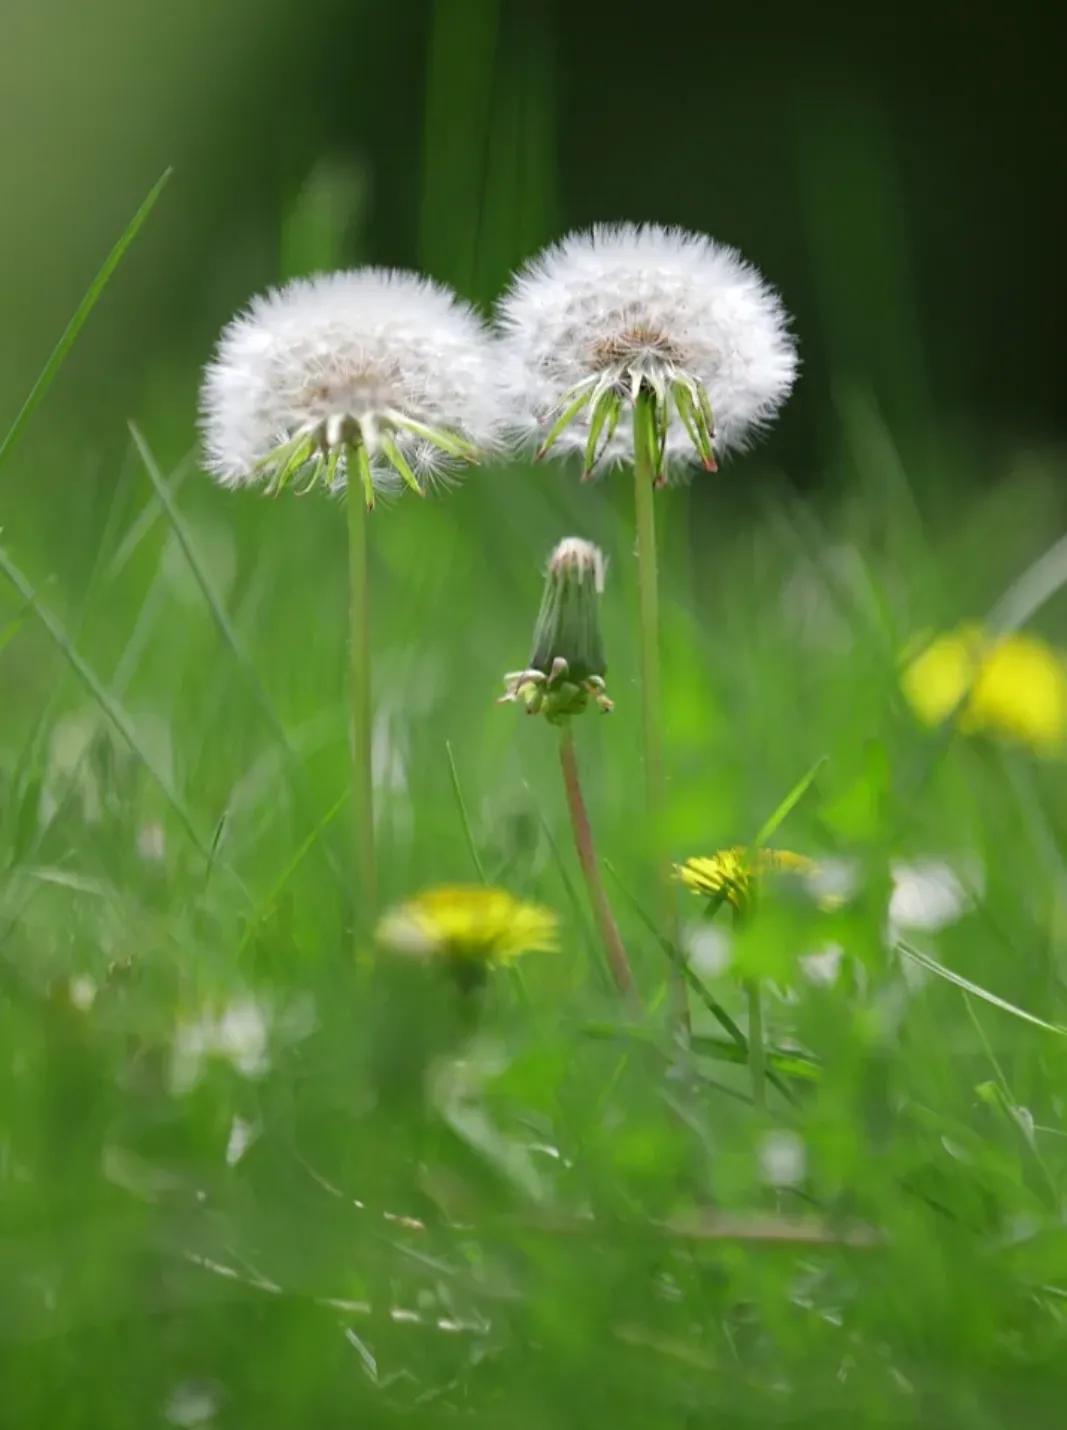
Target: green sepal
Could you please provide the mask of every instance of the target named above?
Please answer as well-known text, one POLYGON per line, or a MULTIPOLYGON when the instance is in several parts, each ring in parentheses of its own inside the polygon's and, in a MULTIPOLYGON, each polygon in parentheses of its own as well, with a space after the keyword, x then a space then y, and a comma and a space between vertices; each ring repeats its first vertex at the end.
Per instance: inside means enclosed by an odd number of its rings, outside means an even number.
POLYGON ((388 409, 381 415, 392 425, 423 439, 446 453, 474 465, 481 460, 481 453, 475 445, 457 434, 446 429, 430 427, 394 409, 388 409))
POLYGON ((418 481, 396 443, 387 435, 383 434, 379 439, 382 451, 389 462, 410 489, 419 497, 425 497, 425 491, 418 481))
POLYGON ((604 447, 610 441, 618 422, 621 409, 621 398, 613 386, 603 391, 597 399, 591 414, 584 459, 583 476, 588 477, 593 471, 599 458, 598 446, 602 432, 604 436, 604 447))
MULTIPOLYGON (((591 383, 584 386, 579 394, 565 406, 539 447, 534 460, 540 460, 545 457, 563 432, 591 400, 595 388, 591 383)), ((563 401, 567 401, 566 396, 563 401)))

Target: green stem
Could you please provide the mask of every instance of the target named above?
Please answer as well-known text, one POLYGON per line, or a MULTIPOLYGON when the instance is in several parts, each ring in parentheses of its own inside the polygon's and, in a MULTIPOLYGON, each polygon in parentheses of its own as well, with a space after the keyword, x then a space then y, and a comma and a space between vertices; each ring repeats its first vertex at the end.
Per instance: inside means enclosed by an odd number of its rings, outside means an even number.
POLYGON ((370 925, 377 901, 372 750, 370 603, 368 545, 368 512, 357 478, 358 468, 354 453, 350 452, 347 460, 348 482, 346 497, 348 540, 349 612, 349 717, 356 841, 354 872, 359 901, 354 925, 357 929, 370 925))
POLYGON ((656 826, 661 818, 664 801, 660 697, 658 565, 655 528, 654 483, 657 475, 654 456, 654 400, 651 393, 641 391, 634 405, 635 497, 639 606, 639 637, 644 765, 647 809, 656 826))
POLYGON ((608 964, 617 987, 624 996, 632 996, 634 989, 632 969, 603 884, 590 823, 581 787, 572 731, 566 722, 560 729, 560 760, 576 848, 608 964))
MULTIPOLYGON (((658 563, 657 556, 654 498, 655 483, 658 478, 655 397, 646 389, 640 390, 633 405, 634 466, 639 608, 639 647, 641 682, 642 728, 646 802, 663 889, 662 904, 671 941, 678 944, 674 898, 669 867, 661 849, 665 800, 660 693, 658 563)), ((688 1005, 684 980, 673 970, 674 993, 683 1025, 688 1028, 688 1005)))
POLYGON ((748 1012, 748 1051, 753 1101, 757 1107, 764 1107, 766 1102, 764 1028, 761 988, 759 979, 746 979, 745 984, 748 1012))

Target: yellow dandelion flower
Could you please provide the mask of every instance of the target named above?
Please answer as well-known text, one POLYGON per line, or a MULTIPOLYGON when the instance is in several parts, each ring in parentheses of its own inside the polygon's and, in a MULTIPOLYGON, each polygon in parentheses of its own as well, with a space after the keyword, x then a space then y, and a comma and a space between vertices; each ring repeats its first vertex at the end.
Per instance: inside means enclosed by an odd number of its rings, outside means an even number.
POLYGON ((426 958, 439 956, 486 965, 505 964, 528 952, 553 951, 557 948, 558 919, 554 912, 542 906, 520 900, 501 888, 444 884, 427 890, 387 912, 377 926, 378 941, 395 951, 426 958))
POLYGON ((720 898, 739 911, 746 908, 751 898, 754 882, 768 874, 779 873, 811 875, 817 870, 816 862, 806 856, 785 850, 761 848, 752 851, 743 846, 734 846, 707 856, 693 857, 675 866, 675 876, 691 893, 707 898, 720 898))
POLYGON ((919 719, 930 726, 939 724, 959 708, 957 727, 966 734, 990 734, 1013 740, 1046 755, 1062 753, 1067 743, 1067 658, 1035 636, 1016 633, 996 639, 975 625, 968 625, 937 637, 906 665, 901 678, 903 692, 919 719))

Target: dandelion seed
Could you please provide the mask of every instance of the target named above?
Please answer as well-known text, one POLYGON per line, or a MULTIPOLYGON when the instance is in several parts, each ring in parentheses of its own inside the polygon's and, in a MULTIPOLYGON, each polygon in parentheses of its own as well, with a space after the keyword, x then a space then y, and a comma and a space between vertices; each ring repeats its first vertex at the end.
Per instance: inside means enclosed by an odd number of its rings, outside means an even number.
POLYGON ((501 888, 445 884, 425 891, 383 915, 377 930, 378 941, 394 952, 427 959, 442 958, 455 962, 486 966, 508 964, 527 952, 555 951, 557 947, 558 918, 552 911, 538 904, 522 901, 501 888))
POLYGON ((996 736, 1024 745, 1045 756, 1062 755, 1067 747, 1067 657, 1032 635, 1018 633, 994 638, 976 625, 966 625, 937 637, 907 664, 900 680, 905 697, 922 723, 936 726, 955 713, 957 726, 964 734, 996 736))
POLYGON ((697 463, 712 472, 723 453, 743 446, 772 420, 793 386, 798 361, 785 310, 776 293, 736 251, 702 235, 658 226, 621 224, 573 234, 541 253, 518 275, 499 306, 499 323, 504 335, 503 385, 515 426, 544 457, 550 450, 581 454, 585 477, 611 466, 636 460, 632 424, 619 419, 645 393, 650 403, 650 440, 661 481, 673 470, 697 463))
POLYGON ((817 868, 815 861, 803 855, 784 850, 762 848, 751 851, 741 845, 718 851, 710 856, 693 857, 675 866, 675 877, 685 888, 696 895, 729 903, 738 913, 746 910, 750 904, 756 883, 768 874, 784 874, 810 877, 817 868))
POLYGON ((417 275, 396 270, 369 268, 300 279, 259 297, 223 331, 215 358, 206 371, 201 398, 202 421, 208 469, 227 487, 264 483, 268 491, 342 488, 355 478, 369 507, 377 492, 409 488, 421 494, 436 480, 454 474, 495 443, 499 427, 499 405, 492 342, 476 313, 447 289, 417 275))

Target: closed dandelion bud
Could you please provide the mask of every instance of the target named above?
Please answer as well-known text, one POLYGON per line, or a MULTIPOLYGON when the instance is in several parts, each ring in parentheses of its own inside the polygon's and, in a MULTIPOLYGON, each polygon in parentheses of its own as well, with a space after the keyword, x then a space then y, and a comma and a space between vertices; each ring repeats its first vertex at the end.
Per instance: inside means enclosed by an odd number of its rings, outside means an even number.
POLYGON ((606 563, 602 552, 593 544, 575 536, 561 540, 549 558, 541 604, 534 631, 532 653, 526 669, 505 676, 507 690, 501 701, 523 703, 530 714, 543 714, 554 723, 584 710, 591 696, 604 712, 613 708, 604 686, 606 664, 599 622, 599 600, 603 591, 606 563))

